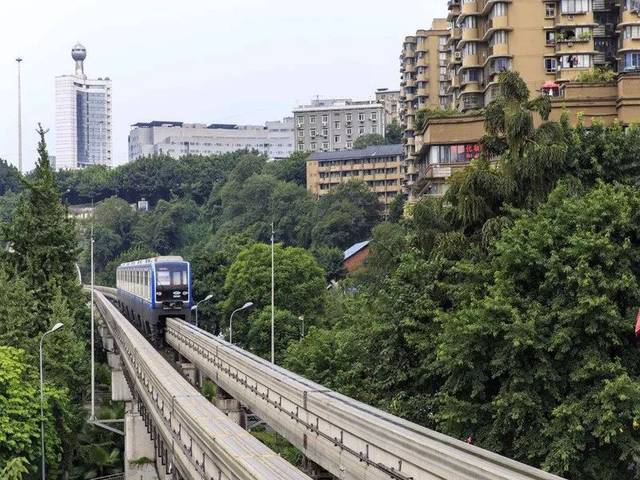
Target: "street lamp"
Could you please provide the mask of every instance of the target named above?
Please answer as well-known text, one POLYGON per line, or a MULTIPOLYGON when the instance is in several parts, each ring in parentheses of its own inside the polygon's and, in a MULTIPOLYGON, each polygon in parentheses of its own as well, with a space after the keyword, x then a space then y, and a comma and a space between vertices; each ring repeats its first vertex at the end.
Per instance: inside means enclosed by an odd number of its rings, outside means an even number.
POLYGON ((43 334, 40 340, 40 345, 39 349, 40 357, 40 411, 41 415, 40 419, 41 427, 41 464, 42 480, 46 480, 45 461, 44 425, 44 404, 43 385, 44 381, 43 364, 43 342, 45 337, 64 327, 63 323, 56 323, 51 329, 43 334))
POLYGON ((198 308, 201 303, 211 300, 213 298, 213 294, 209 294, 202 300, 196 303, 197 304, 193 306, 192 305, 191 310, 195 312, 195 326, 198 327, 198 308))
POLYGON ((233 344, 232 339, 232 327, 233 315, 237 312, 250 308, 253 306, 253 302, 247 302, 241 307, 233 311, 230 317, 230 337, 229 341, 232 345, 233 344))

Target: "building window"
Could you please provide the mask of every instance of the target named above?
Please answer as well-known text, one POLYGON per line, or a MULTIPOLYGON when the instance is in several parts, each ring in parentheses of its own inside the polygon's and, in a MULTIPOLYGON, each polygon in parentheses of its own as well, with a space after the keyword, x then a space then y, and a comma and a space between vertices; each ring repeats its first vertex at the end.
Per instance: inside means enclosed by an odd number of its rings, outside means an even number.
POLYGON ((463 82, 467 83, 470 82, 480 82, 481 80, 481 70, 479 69, 468 69, 464 71, 463 76, 463 82))
POLYGON ((345 115, 345 121, 349 123, 350 122, 352 121, 352 115, 353 114, 349 113, 345 115))
POLYGON ((313 141, 310 145, 310 149, 313 151, 315 151, 317 147, 316 148, 316 143, 314 142, 313 141))
POLYGON ((365 120, 365 114, 363 113, 358 113, 358 119, 360 122, 364 122, 365 120))
POLYGON ((624 54, 624 71, 639 70, 640 68, 640 52, 629 52, 624 54))
POLYGON ((346 130, 346 134, 348 135, 352 135, 352 128, 350 127, 349 126, 346 130))
POLYGON ((370 116, 370 119, 373 121, 377 121, 377 112, 372 112, 370 116))
POLYGON ((339 135, 334 135, 334 139, 333 137, 334 143, 339 143, 341 140, 341 136, 339 135))
POLYGON ((297 122, 298 127, 300 127, 304 125, 304 117, 298 117, 297 122))
POLYGON ((585 13, 589 11, 589 0, 562 0, 561 5, 561 10, 562 14, 580 14, 585 13))
POLYGON ((304 138, 304 131, 302 130, 301 129, 298 133, 298 137, 300 138, 304 138))
POLYGON ((298 143, 298 150, 304 150, 304 144, 302 143, 298 143))
POLYGON ((492 36, 489 43, 491 47, 497 44, 506 44, 507 42, 507 32, 502 30, 499 31, 495 32, 492 36))
POLYGON ((506 16, 507 14, 507 7, 506 3, 496 3, 493 8, 490 14, 490 18, 501 16, 506 16))
POLYGON ((326 137, 328 134, 328 130, 327 128, 323 128, 322 131, 322 136, 326 137))
POLYGON ((323 127, 324 125, 325 127, 328 123, 328 115, 322 115, 322 119, 321 119, 323 127))
POLYGON ((555 73, 557 69, 557 60, 554 58, 546 58, 544 59, 545 69, 547 73, 555 73))
POLYGON ((348 149, 352 149, 353 147, 353 142, 351 141, 347 141, 346 144, 346 148, 348 149))
POLYGON ((329 143, 327 142, 323 142, 322 146, 323 150, 328 150, 329 148, 329 143))
POLYGON ((626 26, 624 29, 624 38, 627 39, 636 39, 640 38, 640 26, 636 25, 631 25, 633 26, 626 26))
POLYGON ((592 65, 591 59, 591 55, 587 54, 575 54, 571 55, 561 55, 561 68, 590 68, 592 65))
POLYGON ((468 42, 464 44, 463 52, 465 56, 470 55, 475 55, 477 51, 476 43, 474 42, 468 42))
POLYGON ((360 126, 358 129, 359 134, 364 134, 365 132, 365 128, 364 126, 360 126))
POLYGON ((554 45, 556 42, 556 32, 554 31, 547 31, 545 32, 546 44, 549 45, 554 45))
POLYGON ((370 133, 377 133, 377 129, 378 130, 376 125, 372 125, 370 128, 370 133))
POLYGON ((340 121, 334 121, 334 127, 335 129, 339 129, 341 128, 340 125, 340 121))
POLYGON ((556 14, 556 7, 555 3, 546 3, 545 6, 545 17, 548 18, 555 18, 556 14))
POLYGON ((315 129, 311 129, 310 132, 311 137, 315 137, 316 135, 316 129, 314 128, 315 129))

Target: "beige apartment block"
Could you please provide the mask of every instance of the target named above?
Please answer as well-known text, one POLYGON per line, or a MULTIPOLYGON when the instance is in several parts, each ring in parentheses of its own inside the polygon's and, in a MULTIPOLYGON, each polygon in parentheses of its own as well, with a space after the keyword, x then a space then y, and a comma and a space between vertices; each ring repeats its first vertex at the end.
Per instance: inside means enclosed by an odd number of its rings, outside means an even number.
POLYGON ((405 128, 405 191, 412 200, 423 194, 442 195, 446 189, 446 180, 454 170, 462 168, 478 155, 483 131, 482 109, 499 95, 498 77, 501 72, 511 70, 519 72, 533 96, 544 93, 553 97, 552 119, 557 119, 565 111, 574 123, 580 117, 588 124, 594 120, 609 124, 617 120, 626 124, 640 122, 640 0, 439 0, 447 11, 446 35, 441 33, 437 45, 447 51, 437 61, 445 60, 445 70, 449 80, 446 84, 446 95, 439 95, 440 106, 466 113, 464 117, 433 119, 417 130, 415 121, 421 108, 436 106, 430 91, 427 102, 422 107, 417 96, 418 38, 441 27, 441 20, 434 21, 434 28, 405 38, 401 58, 401 91, 406 93, 401 119, 405 128), (601 83, 581 82, 581 74, 590 72, 595 68, 611 69, 617 75, 613 81, 601 83))
MULTIPOLYGON (((400 97, 401 108, 400 115, 401 121, 405 128, 405 155, 408 160, 415 157, 415 148, 414 135, 416 127, 416 113, 422 109, 437 109, 446 108, 449 102, 449 76, 447 71, 448 57, 448 43, 449 33, 447 19, 434 19, 430 29, 418 30, 415 35, 406 37, 400 57, 401 84, 400 97)), ((416 177, 416 170, 411 166, 407 175, 408 181, 412 183, 416 177)))
POLYGON ((313 194, 319 197, 325 195, 342 183, 352 180, 362 180, 376 193, 379 199, 384 205, 388 205, 394 198, 402 193, 402 184, 404 180, 403 151, 402 145, 378 145, 368 147, 364 149, 327 152, 317 152, 310 155, 306 165, 307 189, 313 194))

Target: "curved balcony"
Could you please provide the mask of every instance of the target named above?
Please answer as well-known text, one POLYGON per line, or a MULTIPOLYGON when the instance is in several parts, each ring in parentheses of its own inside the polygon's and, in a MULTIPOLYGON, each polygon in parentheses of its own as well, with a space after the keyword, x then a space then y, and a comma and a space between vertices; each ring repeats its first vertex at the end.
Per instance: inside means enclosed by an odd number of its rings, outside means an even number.
POLYGON ((462 60, 462 67, 465 68, 480 67, 481 65, 479 61, 479 57, 476 53, 475 55, 465 55, 463 59, 462 60))
POLYGON ((473 15, 478 13, 478 5, 477 1, 472 1, 474 2, 467 2, 462 4, 460 14, 462 16, 473 15))
POLYGON ((416 71, 416 67, 415 64, 405 64, 404 67, 404 72, 407 73, 413 73, 416 71))
POLYGON ((420 97, 427 97, 429 96, 429 92, 428 88, 419 88, 417 91, 417 95, 420 97))
POLYGON ((416 62, 416 65, 419 67, 428 67, 429 65, 429 60, 427 55, 425 55, 421 58, 418 58, 416 62))
POLYGON ((462 31, 462 41, 470 41, 479 40, 479 32, 478 28, 464 28, 462 31))
POLYGON ((483 41, 488 41, 491 36, 497 31, 502 30, 510 31, 514 29, 509 25, 509 20, 507 15, 491 18, 486 24, 486 28, 483 34, 483 41))

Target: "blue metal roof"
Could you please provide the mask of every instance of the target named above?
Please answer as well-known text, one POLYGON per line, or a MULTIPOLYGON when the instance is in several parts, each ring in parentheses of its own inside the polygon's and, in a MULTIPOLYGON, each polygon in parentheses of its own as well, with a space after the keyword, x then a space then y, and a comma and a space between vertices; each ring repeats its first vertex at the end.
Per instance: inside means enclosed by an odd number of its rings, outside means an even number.
POLYGON ((355 244, 347 249, 344 253, 344 260, 346 260, 354 255, 360 251, 367 246, 370 242, 370 240, 365 241, 361 242, 355 244))
POLYGON ((396 156, 403 155, 404 151, 404 148, 402 144, 395 144, 391 145, 375 145, 369 146, 363 149, 353 150, 348 150, 329 152, 316 152, 310 155, 309 160, 313 160, 321 162, 340 160, 352 160, 370 158, 396 156))

